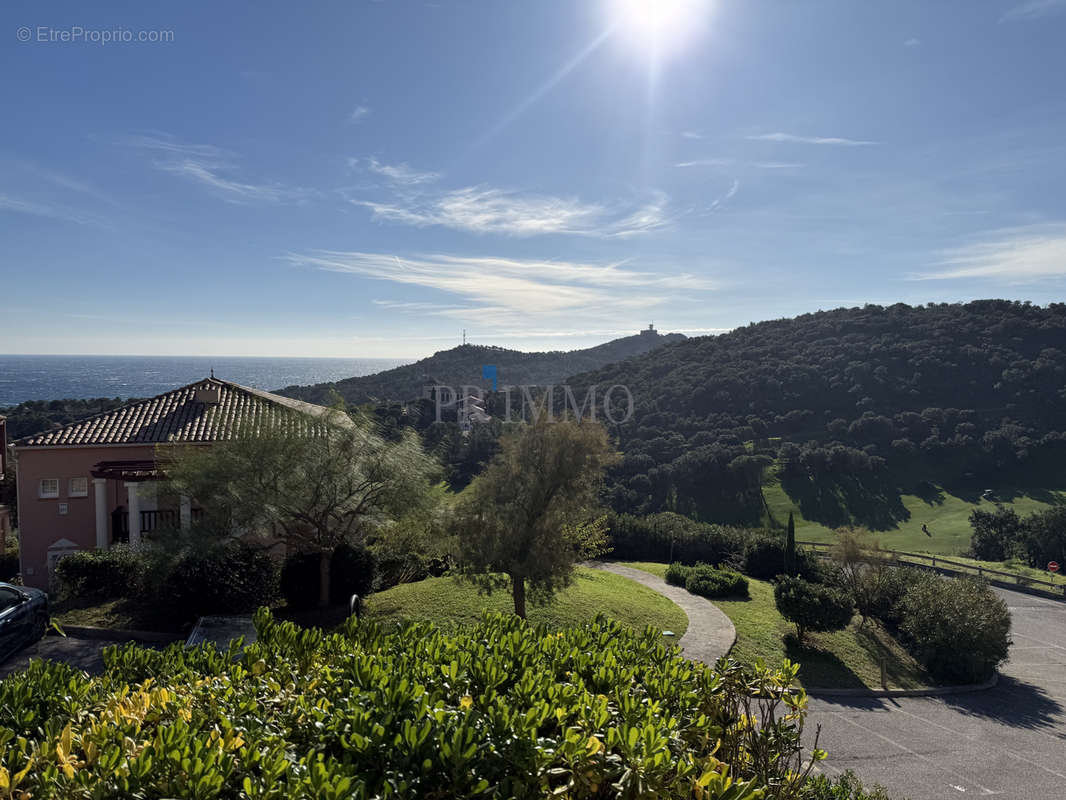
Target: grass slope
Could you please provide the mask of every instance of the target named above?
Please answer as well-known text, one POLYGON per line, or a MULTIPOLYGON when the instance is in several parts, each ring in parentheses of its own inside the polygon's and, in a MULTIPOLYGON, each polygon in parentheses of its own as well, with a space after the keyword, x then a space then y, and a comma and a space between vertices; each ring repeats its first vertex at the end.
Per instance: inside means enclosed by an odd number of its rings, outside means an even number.
MULTIPOLYGON (((680 638, 689 624, 685 613, 667 598, 630 580, 610 573, 580 567, 575 570, 575 581, 548 605, 529 605, 527 618, 534 623, 543 623, 555 629, 582 624, 601 613, 631 627, 640 628, 649 625, 657 629, 673 631, 680 638)), ((371 596, 366 604, 370 615, 380 620, 410 620, 429 621, 440 624, 477 622, 485 611, 508 613, 513 610, 509 593, 499 592, 480 596, 473 585, 448 577, 441 577, 401 585, 371 596)))
MULTIPOLYGON (((949 555, 960 555, 969 548, 971 532, 969 516, 973 509, 994 510, 996 504, 985 500, 969 501, 950 493, 941 487, 935 487, 940 490, 935 498, 927 499, 911 494, 901 495, 902 502, 910 517, 893 529, 875 532, 874 536, 884 548, 949 555), (928 527, 929 535, 922 532, 923 523, 928 527)), ((769 511, 775 523, 783 525, 792 510, 795 515, 797 539, 820 542, 834 542, 836 538, 833 529, 819 523, 805 519, 800 510, 778 482, 772 481, 763 486, 763 493, 769 511)), ((1002 505, 1012 507, 1022 516, 1048 508, 1050 503, 1022 493, 1002 505)), ((1066 501, 1066 493, 1041 491, 1041 497, 1066 501)))
MULTIPOLYGON (((732 657, 743 663, 750 663, 759 657, 772 666, 787 658, 800 664, 799 681, 806 688, 880 688, 880 664, 882 657, 886 661, 888 687, 894 689, 913 689, 933 685, 932 678, 879 624, 872 620, 860 627, 858 615, 845 630, 832 633, 809 633, 803 646, 794 642, 794 626, 782 617, 775 607, 771 583, 749 578, 751 599, 747 600, 716 600, 712 602, 732 620, 737 631, 737 641, 731 652, 732 657)), ((667 564, 628 561, 628 565, 664 577, 667 564)))

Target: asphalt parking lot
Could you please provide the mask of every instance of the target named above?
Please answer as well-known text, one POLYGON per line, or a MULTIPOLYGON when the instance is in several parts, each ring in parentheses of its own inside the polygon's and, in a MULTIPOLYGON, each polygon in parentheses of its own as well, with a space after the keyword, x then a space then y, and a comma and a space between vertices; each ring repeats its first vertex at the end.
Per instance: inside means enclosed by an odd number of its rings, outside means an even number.
POLYGON ((999 589, 1011 610, 1013 647, 998 686, 987 691, 933 698, 861 699, 848 698, 812 699, 810 723, 823 725, 820 745, 830 753, 824 769, 829 775, 851 768, 865 781, 882 783, 894 798, 929 800, 973 796, 993 796, 1007 800, 1047 800, 1066 797, 1066 604, 999 589))
POLYGON ((0 679, 25 668, 33 658, 49 659, 66 662, 91 673, 101 672, 103 668, 102 652, 105 647, 123 643, 119 640, 85 639, 47 635, 42 639, 11 656, 0 665, 0 679))

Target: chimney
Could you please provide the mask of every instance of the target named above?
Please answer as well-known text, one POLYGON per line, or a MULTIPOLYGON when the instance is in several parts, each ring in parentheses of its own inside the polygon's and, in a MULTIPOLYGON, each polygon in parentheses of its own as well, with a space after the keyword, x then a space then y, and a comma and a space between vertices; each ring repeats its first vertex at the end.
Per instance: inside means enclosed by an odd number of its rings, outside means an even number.
POLYGON ((220 401, 219 387, 206 383, 196 388, 195 393, 195 400, 205 405, 217 405, 220 401))

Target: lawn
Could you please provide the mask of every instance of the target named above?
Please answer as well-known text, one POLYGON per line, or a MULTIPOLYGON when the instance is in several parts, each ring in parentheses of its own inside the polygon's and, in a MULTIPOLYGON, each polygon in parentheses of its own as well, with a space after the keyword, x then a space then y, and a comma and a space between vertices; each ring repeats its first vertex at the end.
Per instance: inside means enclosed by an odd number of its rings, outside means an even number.
MULTIPOLYGON (((673 631, 678 638, 687 630, 688 621, 684 612, 667 598, 626 578, 602 571, 578 567, 572 585, 563 591, 548 605, 528 605, 528 618, 531 622, 547 624, 551 629, 583 624, 601 613, 631 627, 640 628, 649 625, 657 629, 673 631)), ((485 611, 508 613, 513 611, 509 592, 496 592, 488 596, 479 594, 475 586, 450 577, 440 577, 397 586, 368 598, 367 609, 371 617, 381 620, 418 620, 444 624, 477 622, 485 611)))
POLYGON ((178 623, 174 615, 166 613, 166 609, 157 609, 145 608, 144 604, 132 600, 114 599, 101 602, 95 605, 77 607, 67 603, 59 603, 52 608, 52 619, 60 625, 94 627, 127 630, 154 631, 172 633, 184 632, 189 626, 178 623))
MULTIPOLYGON (((750 600, 713 600, 732 621, 737 631, 737 641, 730 655, 743 663, 751 663, 758 657, 770 664, 779 664, 785 657, 800 664, 799 682, 807 688, 880 688, 880 660, 886 659, 888 689, 912 689, 932 685, 932 677, 873 619, 862 626, 857 615, 846 630, 832 633, 809 633, 803 646, 794 641, 794 627, 779 614, 774 603, 772 585, 768 582, 749 578, 750 600)), ((664 577, 666 565, 647 562, 625 562, 630 566, 664 577)))
MULTIPOLYGON (((971 533, 969 515, 973 509, 994 510, 996 503, 985 500, 970 502, 939 487, 933 487, 938 490, 933 497, 926 498, 911 494, 902 494, 901 500, 910 517, 894 528, 873 533, 883 548, 958 556, 969 549, 971 533), (928 535, 922 531, 923 524, 928 527, 928 535)), ((774 521, 783 525, 792 510, 795 515, 797 539, 820 542, 834 542, 835 535, 832 529, 816 522, 806 520, 777 480, 764 484, 763 491, 767 506, 774 521)), ((1050 503, 1023 493, 1015 495, 1013 500, 1001 504, 1013 508, 1021 516, 1048 508, 1050 503)), ((1066 500, 1066 496, 1061 492, 1033 492, 1045 498, 1066 500)))

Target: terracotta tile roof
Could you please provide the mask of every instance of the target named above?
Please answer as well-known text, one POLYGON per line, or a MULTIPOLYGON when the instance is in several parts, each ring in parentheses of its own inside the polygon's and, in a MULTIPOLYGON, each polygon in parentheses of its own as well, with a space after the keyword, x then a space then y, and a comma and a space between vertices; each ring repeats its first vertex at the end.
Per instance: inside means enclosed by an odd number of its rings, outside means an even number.
POLYGON ((258 425, 272 423, 291 416, 293 410, 319 419, 330 413, 330 409, 214 378, 209 378, 142 401, 138 401, 57 429, 26 437, 14 443, 19 448, 40 447, 129 444, 202 443, 230 439, 243 424, 258 425))

